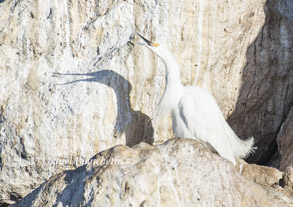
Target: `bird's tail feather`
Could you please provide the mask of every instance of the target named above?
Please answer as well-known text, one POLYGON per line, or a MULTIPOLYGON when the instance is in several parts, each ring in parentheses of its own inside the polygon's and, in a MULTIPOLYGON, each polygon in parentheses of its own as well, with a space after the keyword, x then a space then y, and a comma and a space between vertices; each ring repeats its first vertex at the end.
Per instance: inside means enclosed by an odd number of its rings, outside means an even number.
POLYGON ((242 140, 237 137, 235 137, 236 139, 235 146, 233 147, 234 151, 234 156, 240 158, 245 158, 247 157, 256 150, 256 147, 253 147, 254 143, 254 138, 252 137, 246 140, 242 140))

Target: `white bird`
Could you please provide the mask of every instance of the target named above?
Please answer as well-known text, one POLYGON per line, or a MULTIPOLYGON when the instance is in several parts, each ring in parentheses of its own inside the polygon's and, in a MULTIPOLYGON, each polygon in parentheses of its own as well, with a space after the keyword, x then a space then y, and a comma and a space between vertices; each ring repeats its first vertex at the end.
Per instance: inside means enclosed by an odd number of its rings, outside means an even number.
POLYGON ((193 138, 203 143, 213 151, 215 151, 221 156, 231 161, 235 166, 237 158, 246 158, 253 150, 254 139, 252 137, 247 140, 241 140, 238 137, 227 123, 214 97, 207 91, 197 86, 183 86, 180 79, 180 71, 179 66, 169 51, 165 47, 150 41, 137 33, 147 44, 144 44, 164 62, 166 69, 165 77, 166 83, 164 93, 158 105, 157 112, 159 114, 172 114, 172 127, 174 136, 182 138, 193 138))

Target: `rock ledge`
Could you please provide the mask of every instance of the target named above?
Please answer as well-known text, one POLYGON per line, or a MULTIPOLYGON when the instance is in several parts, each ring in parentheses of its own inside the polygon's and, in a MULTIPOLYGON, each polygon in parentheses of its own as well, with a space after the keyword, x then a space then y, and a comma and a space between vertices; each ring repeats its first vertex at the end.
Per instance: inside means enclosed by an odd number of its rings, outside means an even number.
POLYGON ((139 206, 141 207, 152 206, 231 206, 235 207, 240 206, 293 206, 293 199, 289 196, 281 192, 269 187, 265 187, 248 180, 243 176, 239 174, 237 169, 228 161, 212 153, 201 144, 194 140, 188 139, 171 139, 163 144, 155 146, 142 143, 131 148, 121 145, 101 152, 90 159, 88 163, 74 170, 65 171, 52 177, 38 188, 14 206, 56 206, 60 207, 65 206, 139 206))

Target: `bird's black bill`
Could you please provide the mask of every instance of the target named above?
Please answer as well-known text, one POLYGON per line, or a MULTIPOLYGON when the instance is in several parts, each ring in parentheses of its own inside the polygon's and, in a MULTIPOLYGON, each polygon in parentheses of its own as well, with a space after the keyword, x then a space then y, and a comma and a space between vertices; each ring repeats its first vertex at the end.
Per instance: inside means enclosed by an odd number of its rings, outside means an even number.
POLYGON ((150 46, 152 46, 153 43, 145 38, 141 35, 139 33, 135 33, 138 35, 150 46))

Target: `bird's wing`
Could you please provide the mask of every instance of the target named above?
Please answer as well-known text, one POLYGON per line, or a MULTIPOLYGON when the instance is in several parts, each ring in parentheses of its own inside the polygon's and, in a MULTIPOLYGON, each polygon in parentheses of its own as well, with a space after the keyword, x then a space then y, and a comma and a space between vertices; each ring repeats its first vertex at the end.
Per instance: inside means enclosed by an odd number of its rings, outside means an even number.
POLYGON ((201 115, 205 112, 203 112, 199 110, 198 103, 194 102, 193 96, 185 95, 183 96, 182 96, 179 102, 179 111, 180 117, 183 121, 190 132, 192 134, 198 139, 204 142, 207 142, 207 131, 205 125, 205 117, 201 115))
POLYGON ((239 145, 240 141, 237 142, 238 138, 234 132, 227 123, 220 109, 212 95, 205 91, 198 89, 194 87, 188 90, 181 98, 178 106, 180 117, 185 124, 189 132, 196 138, 208 144, 208 146, 215 150, 223 157, 231 161, 235 166, 235 154, 239 157, 238 153, 247 154, 247 146, 239 145))
POLYGON ((208 92, 195 89, 191 91, 193 93, 183 95, 180 100, 178 105, 179 109, 179 113, 181 118, 185 124, 188 130, 198 139, 202 141, 211 144, 215 148, 222 147, 222 145, 227 146, 227 139, 222 136, 225 134, 225 127, 223 127, 225 120, 216 102, 212 96, 208 92))

